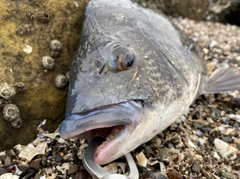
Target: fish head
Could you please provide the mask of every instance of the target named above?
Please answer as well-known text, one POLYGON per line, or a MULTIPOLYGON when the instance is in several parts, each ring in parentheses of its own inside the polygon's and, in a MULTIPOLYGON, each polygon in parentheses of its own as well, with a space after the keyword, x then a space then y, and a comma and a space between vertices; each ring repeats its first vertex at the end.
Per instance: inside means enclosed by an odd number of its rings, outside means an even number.
MULTIPOLYGON (((181 82, 189 86, 184 78, 189 74, 180 75, 183 73, 188 73, 188 70, 176 75, 176 70, 165 57, 168 53, 169 59, 179 58, 176 54, 179 49, 174 47, 182 44, 178 34, 165 17, 159 16, 155 19, 156 14, 151 11, 145 10, 128 0, 122 0, 120 5, 117 1, 103 0, 91 0, 86 8, 85 17, 81 38, 78 50, 72 63, 70 74, 70 81, 65 120, 60 124, 60 134, 63 138, 67 139, 75 137, 83 137, 90 138, 93 136, 101 136, 106 138, 105 142, 99 146, 95 153, 95 161, 99 164, 105 164, 114 160, 124 155, 150 139, 155 135, 170 125, 173 121, 171 117, 183 112, 183 108, 179 109, 176 108, 184 90, 181 87, 181 82), (175 48, 173 55, 167 52, 172 48, 175 48), (169 120, 164 120, 164 115, 168 115, 169 120), (158 29, 154 26, 160 22, 158 29), (169 106, 170 101, 174 101, 169 106)), ((174 63, 181 63, 181 61, 174 63)))

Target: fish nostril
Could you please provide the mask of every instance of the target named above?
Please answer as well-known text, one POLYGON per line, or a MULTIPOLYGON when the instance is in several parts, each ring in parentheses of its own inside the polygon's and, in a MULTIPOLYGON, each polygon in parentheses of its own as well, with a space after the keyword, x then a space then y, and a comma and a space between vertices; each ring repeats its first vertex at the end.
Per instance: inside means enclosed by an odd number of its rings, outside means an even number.
POLYGON ((100 74, 102 74, 105 68, 105 63, 100 70, 99 73, 100 74))

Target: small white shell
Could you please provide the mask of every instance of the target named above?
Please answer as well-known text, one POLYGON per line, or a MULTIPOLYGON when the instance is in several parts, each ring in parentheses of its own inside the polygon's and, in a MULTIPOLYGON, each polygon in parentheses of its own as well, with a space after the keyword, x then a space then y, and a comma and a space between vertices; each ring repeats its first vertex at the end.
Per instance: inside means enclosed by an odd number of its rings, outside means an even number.
POLYGON ((43 143, 39 143, 35 148, 32 144, 28 144, 27 146, 22 146, 22 150, 21 148, 19 155, 20 158, 24 158, 28 160, 29 161, 30 161, 37 155, 45 154, 45 151, 47 147, 47 142, 41 142, 43 143))
POLYGON ((11 173, 6 173, 2 175, 1 174, 0 179, 17 179, 20 177, 15 175, 14 175, 11 173))
POLYGON ((32 51, 32 47, 29 45, 25 45, 25 47, 23 49, 24 52, 28 54, 30 54, 32 51))

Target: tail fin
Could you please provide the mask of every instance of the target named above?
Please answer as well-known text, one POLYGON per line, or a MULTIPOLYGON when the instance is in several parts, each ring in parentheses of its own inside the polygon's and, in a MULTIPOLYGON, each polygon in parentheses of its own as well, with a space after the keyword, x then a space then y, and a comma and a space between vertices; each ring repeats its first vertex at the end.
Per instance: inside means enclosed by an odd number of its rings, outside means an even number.
POLYGON ((215 93, 231 91, 236 90, 240 90, 240 73, 231 68, 228 64, 224 64, 223 66, 213 72, 211 76, 208 78, 206 87, 205 88, 205 93, 215 93))

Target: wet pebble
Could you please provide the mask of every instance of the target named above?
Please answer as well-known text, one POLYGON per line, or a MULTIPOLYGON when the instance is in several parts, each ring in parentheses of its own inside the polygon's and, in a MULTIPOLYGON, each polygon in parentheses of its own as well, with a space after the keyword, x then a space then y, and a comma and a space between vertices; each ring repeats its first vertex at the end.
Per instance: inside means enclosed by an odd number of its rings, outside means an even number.
POLYGON ((143 179, 168 179, 168 178, 159 172, 155 171, 150 171, 146 172, 143 176, 143 179))
POLYGON ((234 179, 233 176, 223 171, 221 172, 221 176, 227 179, 234 179))
POLYGON ((220 138, 222 139, 222 140, 228 143, 233 143, 233 138, 229 136, 224 136, 220 138))
POLYGON ((56 162, 59 163, 63 163, 64 161, 63 157, 59 154, 58 154, 54 157, 56 162))
POLYGON ((28 173, 22 178, 25 179, 30 179, 34 177, 35 177, 35 176, 37 172, 38 171, 32 170, 34 169, 29 169, 28 173))
POLYGON ((38 159, 36 160, 32 160, 29 164, 29 168, 31 168, 37 171, 38 171, 40 167, 40 162, 42 161, 38 159))
POLYGON ((48 160, 42 160, 41 164, 43 168, 44 166, 44 168, 51 167, 52 166, 52 162, 48 160))
POLYGON ((195 161, 192 167, 192 171, 196 173, 200 173, 200 167, 198 163, 196 162, 195 161))
POLYGON ((74 164, 70 164, 68 172, 69 175, 76 173, 79 167, 78 165, 74 164))
POLYGON ((169 167, 168 172, 169 179, 183 179, 182 175, 175 169, 170 168, 169 167))

